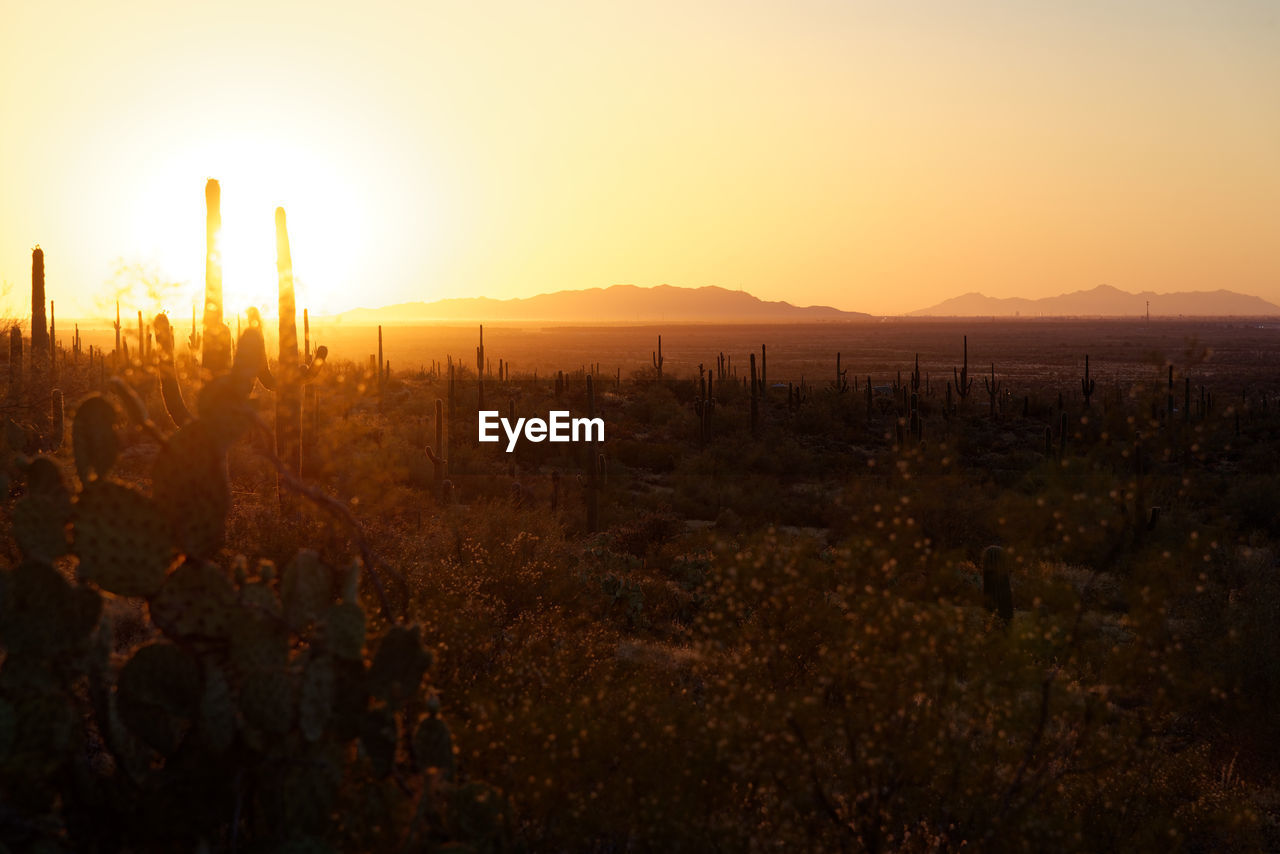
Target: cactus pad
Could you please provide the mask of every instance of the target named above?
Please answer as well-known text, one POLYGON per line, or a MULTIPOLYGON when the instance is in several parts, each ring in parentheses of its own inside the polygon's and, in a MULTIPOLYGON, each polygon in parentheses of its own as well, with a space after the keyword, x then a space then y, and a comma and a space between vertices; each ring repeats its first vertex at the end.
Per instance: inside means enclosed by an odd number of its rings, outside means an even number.
POLYGON ((275 617, 282 617, 282 609, 280 601, 270 584, 259 581, 244 585, 241 590, 241 602, 247 609, 260 615, 269 615, 275 617))
POLYGON ((77 473, 82 483, 87 484, 94 480, 106 478, 117 457, 118 444, 114 429, 116 414, 111 404, 102 395, 93 395, 84 400, 78 408, 73 423, 73 449, 77 473))
POLYGON ((202 691, 198 664, 189 656, 172 643, 160 642, 141 647, 122 668, 119 677, 117 698, 121 717, 126 727, 147 745, 164 754, 172 753, 177 747, 191 721, 195 719, 202 691))
POLYGON ((329 658, 322 656, 311 659, 304 673, 300 690, 299 707, 299 724, 305 738, 310 741, 318 741, 323 735, 333 711, 336 680, 332 662, 329 658))
POLYGON ((153 472, 153 495, 168 521, 176 542, 183 551, 191 555, 204 558, 212 557, 222 546, 225 536, 225 520, 231 504, 223 453, 206 425, 199 420, 187 424, 171 437, 158 455, 153 472))
POLYGON ((214 378, 201 389, 197 401, 200 420, 220 447, 224 449, 235 443, 252 425, 254 414, 247 402, 252 380, 251 376, 248 385, 242 384, 229 374, 214 378))
POLYGON ((68 549, 66 528, 70 514, 70 502, 49 496, 28 494, 16 502, 12 514, 13 536, 24 557, 48 561, 67 553, 68 549))
POLYGON ((0 637, 11 658, 6 660, 5 677, 10 677, 14 657, 49 658, 80 648, 96 624, 101 611, 101 597, 91 589, 70 585, 61 574, 48 565, 28 560, 11 572, 5 572, 4 598, 0 603, 0 637))
POLYGON ((247 723, 267 733, 280 734, 287 733, 292 724, 294 708, 294 693, 292 681, 287 671, 282 669, 274 671, 265 670, 249 672, 241 678, 240 709, 247 723))
POLYGON ((320 617, 333 598, 333 574, 329 567, 323 564, 314 550, 299 550, 294 558, 285 568, 281 583, 281 596, 286 620, 291 629, 298 630, 320 617))
POLYGON ((229 636, 234 612, 237 607, 234 591, 222 570, 216 565, 188 560, 171 573, 160 590, 149 602, 151 620, 170 638, 223 638, 229 636))
POLYGON ((283 671, 288 664, 289 636, 285 627, 272 618, 242 612, 232 626, 231 651, 231 661, 238 672, 244 675, 254 672, 273 671, 283 671))
POLYGON ((70 520, 71 512, 70 496, 62 479, 61 470, 56 463, 45 457, 38 457, 27 466, 27 494, 14 505, 12 521, 15 540, 25 557, 48 561, 67 553, 66 526, 70 520))
POLYGON ((365 617, 361 608, 355 604, 344 602, 333 605, 328 609, 323 622, 325 643, 328 650, 337 657, 348 660, 362 660, 366 633, 365 617))
POLYGON ((422 645, 419 627, 393 626, 384 634, 369 671, 369 682, 371 693, 396 707, 416 695, 425 672, 432 662, 430 654, 422 645))
POLYGON ((236 708, 226 676, 220 667, 210 664, 206 668, 203 693, 200 702, 197 731, 203 744, 210 750, 216 753, 226 750, 234 740, 236 729, 236 708))
POLYGON ((398 730, 396 717, 389 708, 370 709, 364 717, 360 729, 360 746, 370 762, 375 775, 383 777, 390 773, 394 764, 396 748, 398 741, 398 730))
POLYGON ((414 734, 412 748, 413 758, 416 766, 421 772, 434 767, 444 779, 450 779, 454 772, 455 764, 452 738, 448 726, 438 715, 433 713, 420 722, 414 734))
POLYGON ((74 516, 74 552, 79 557, 81 575, 106 590, 120 595, 149 597, 159 591, 174 555, 168 532, 168 525, 152 501, 131 488, 110 481, 100 481, 87 485, 79 496, 74 516))

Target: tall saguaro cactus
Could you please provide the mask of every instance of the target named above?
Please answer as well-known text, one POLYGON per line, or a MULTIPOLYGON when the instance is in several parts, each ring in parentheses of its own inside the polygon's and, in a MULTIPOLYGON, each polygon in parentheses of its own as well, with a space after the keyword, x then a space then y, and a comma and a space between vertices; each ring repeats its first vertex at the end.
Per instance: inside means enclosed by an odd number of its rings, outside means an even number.
POLYGON ((230 331, 224 322, 223 310, 222 265, 220 246, 221 221, 220 208, 220 188, 217 180, 209 179, 206 185, 206 279, 203 330, 202 364, 205 370, 219 375, 230 369, 231 359, 230 331))
MULTIPOLYGON (((278 374, 275 378, 276 410, 276 452, 286 468, 296 476, 301 476, 302 384, 313 380, 327 358, 327 346, 317 346, 313 358, 304 368, 299 361, 296 316, 296 304, 292 263, 285 211, 282 207, 276 209, 275 218, 279 303, 279 343, 278 374)), ((292 492, 285 489, 283 479, 278 479, 278 491, 282 510, 289 511, 292 492)))
MULTIPOLYGON (((301 407, 302 403, 296 321, 295 293, 291 255, 284 208, 277 207, 275 217, 279 302, 279 352, 276 397, 276 433, 277 455, 294 474, 300 473, 301 458, 301 407)), ((281 494, 282 502, 286 494, 282 489, 281 494)))
POLYGON ((37 383, 41 382, 49 367, 50 351, 50 343, 46 313, 44 252, 38 245, 32 250, 30 355, 33 380, 37 383))

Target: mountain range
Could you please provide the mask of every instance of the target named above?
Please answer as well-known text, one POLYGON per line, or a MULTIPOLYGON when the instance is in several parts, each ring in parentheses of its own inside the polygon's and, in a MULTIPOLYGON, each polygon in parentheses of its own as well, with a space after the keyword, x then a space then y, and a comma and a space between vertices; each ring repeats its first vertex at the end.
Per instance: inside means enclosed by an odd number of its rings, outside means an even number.
POLYGON ((732 291, 714 286, 691 288, 669 286, 641 287, 630 285, 615 285, 610 287, 555 292, 531 297, 501 300, 484 297, 443 299, 431 302, 410 302, 373 309, 359 308, 338 315, 343 322, 354 324, 447 322, 458 321, 550 321, 574 323, 693 322, 719 323, 730 322, 757 322, 863 321, 873 319, 867 314, 840 310, 826 306, 796 306, 784 301, 764 301, 743 291, 732 291))
POLYGON ((1187 316, 1280 316, 1280 307, 1257 297, 1224 290, 1183 292, 1159 294, 1149 291, 1130 293, 1108 285, 1100 285, 1094 288, 1039 299, 1017 298, 994 298, 975 292, 952 298, 930 307, 911 312, 909 316, 961 317, 966 316, 998 316, 1121 317, 1145 316, 1148 311, 1152 317, 1187 316))

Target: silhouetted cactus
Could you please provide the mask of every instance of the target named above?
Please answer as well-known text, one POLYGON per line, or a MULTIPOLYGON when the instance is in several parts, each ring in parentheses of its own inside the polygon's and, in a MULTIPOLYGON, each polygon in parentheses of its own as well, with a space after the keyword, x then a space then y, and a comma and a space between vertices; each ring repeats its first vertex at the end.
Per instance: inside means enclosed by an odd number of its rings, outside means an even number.
POLYGON ((1089 355, 1085 353, 1085 371, 1084 376, 1081 380, 1081 386, 1085 404, 1086 407, 1090 406, 1091 398, 1094 392, 1096 385, 1096 381, 1090 378, 1089 365, 1089 355))
POLYGON ((183 397, 177 373, 173 332, 167 316, 162 312, 155 317, 154 324, 157 345, 160 351, 158 363, 163 403, 170 418, 177 427, 182 427, 193 419, 183 397))
POLYGON ((758 397, 759 385, 757 381, 756 359, 754 352, 749 355, 750 385, 750 428, 752 436, 758 435, 758 397))
MULTIPOLYGON (((19 837, 6 822, 5 840, 83 850, 105 837, 132 851, 164 838, 166 846, 198 848, 211 839, 239 839, 247 849, 322 844, 333 850, 371 850, 384 847, 365 834, 379 821, 399 840, 417 809, 455 793, 452 737, 435 701, 423 699, 422 682, 433 661, 417 627, 396 624, 371 637, 358 598, 359 564, 340 572, 303 549, 278 574, 269 562, 260 562, 255 576, 244 558, 233 559, 231 571, 208 561, 218 550, 198 533, 223 528, 228 505, 208 500, 209 461, 249 423, 246 393, 259 372, 258 346, 242 341, 232 373, 217 377, 202 390, 199 416, 163 442, 153 475, 154 498, 110 478, 117 451, 114 408, 102 397, 91 396, 76 410, 73 443, 81 488, 69 491, 56 461, 40 457, 26 465, 24 490, 12 513, 12 534, 24 560, 14 569, 0 569, 0 650, 6 678, 0 686, 0 757, 6 791, 28 790, 37 796, 6 804, 6 816, 23 822, 19 837), (115 663, 99 590, 145 600, 154 638, 115 663), (51 564, 68 553, 79 558, 73 581, 51 564), (393 773, 403 783, 419 773, 432 779, 401 788, 376 784, 393 773), (193 799, 179 814, 172 811, 174 792, 193 799), (101 808, 125 798, 130 809, 101 808), (20 733, 22 754, 8 751, 20 733)), ((488 824, 464 832, 489 837, 505 830, 488 824)), ((134 417, 146 420, 140 400, 124 400, 134 417)), ((474 796, 498 801, 498 793, 478 788, 474 796)))
MULTIPOLYGON (((203 349, 201 362, 204 369, 215 374, 224 372, 231 366, 231 340, 229 328, 224 322, 223 290, 222 281, 220 189, 217 180, 209 179, 206 184, 206 266, 205 299, 203 319, 203 349)), ((117 348, 121 344, 117 333, 117 348)))
POLYGON ((1001 382, 997 380, 994 370, 994 364, 992 364, 990 378, 984 377, 984 387, 989 395, 990 407, 990 417, 994 420, 997 416, 997 406, 998 398, 1001 388, 1001 382))
POLYGON ((45 272, 44 253, 40 247, 36 246, 32 252, 31 296, 30 364, 32 380, 36 387, 36 396, 40 395, 39 384, 47 379, 52 354, 46 312, 45 272))
POLYGON ((484 402, 484 383, 485 361, 483 337, 483 325, 479 326, 479 344, 476 349, 477 364, 478 392, 478 409, 483 410, 485 405, 484 402))
POLYGON ((967 368, 967 334, 963 339, 963 367, 957 371, 953 366, 954 382, 956 394, 960 402, 964 402, 967 398, 972 387, 973 381, 969 378, 967 368))
POLYGON ((651 353, 652 362, 657 374, 658 379, 661 380, 663 376, 663 370, 664 358, 662 354, 662 338, 659 334, 657 342, 657 350, 651 353))
MULTIPOLYGON (((277 261, 279 290, 279 352, 276 387, 276 452, 288 470, 296 476, 301 474, 302 391, 303 383, 313 380, 323 366, 327 356, 327 347, 317 346, 314 358, 304 367, 299 364, 296 318, 296 306, 292 262, 285 212, 282 207, 276 209, 275 218, 277 261)), ((282 509, 289 509, 289 498, 292 493, 278 479, 278 493, 282 509)), ((379 345, 381 353, 381 328, 379 328, 379 345)))

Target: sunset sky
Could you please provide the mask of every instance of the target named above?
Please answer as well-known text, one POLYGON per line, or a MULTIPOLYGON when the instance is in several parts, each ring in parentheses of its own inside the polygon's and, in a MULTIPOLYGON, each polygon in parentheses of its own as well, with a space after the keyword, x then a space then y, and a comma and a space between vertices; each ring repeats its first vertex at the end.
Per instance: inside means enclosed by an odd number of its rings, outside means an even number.
POLYGON ((1271 0, 1113 2, 670 2, 278 3, 229 0, 216 4, 128 1, 6 3, 0 35, 0 281, 11 289, 0 311, 26 316, 31 247, 41 244, 60 317, 104 315, 119 290, 130 308, 164 307, 185 317, 203 285, 204 182, 213 176, 222 184, 228 310, 275 304, 273 210, 287 207, 301 304, 317 312, 455 296, 509 297, 618 283, 738 287, 763 298, 881 313, 903 313, 967 291, 1034 298, 1107 283, 1129 290, 1233 289, 1280 302, 1280 5, 1271 0), (144 292, 139 275, 175 285, 144 292))

